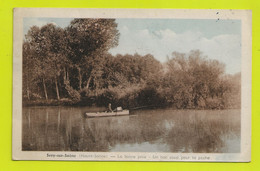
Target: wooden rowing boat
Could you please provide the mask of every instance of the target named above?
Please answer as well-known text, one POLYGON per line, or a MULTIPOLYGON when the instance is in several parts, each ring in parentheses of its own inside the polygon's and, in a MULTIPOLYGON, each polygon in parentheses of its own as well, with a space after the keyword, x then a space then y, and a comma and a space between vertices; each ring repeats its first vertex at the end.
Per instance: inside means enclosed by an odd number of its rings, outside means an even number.
POLYGON ((116 116, 129 115, 129 110, 120 110, 122 111, 108 112, 102 112, 90 113, 86 113, 86 116, 89 117, 101 117, 116 116))

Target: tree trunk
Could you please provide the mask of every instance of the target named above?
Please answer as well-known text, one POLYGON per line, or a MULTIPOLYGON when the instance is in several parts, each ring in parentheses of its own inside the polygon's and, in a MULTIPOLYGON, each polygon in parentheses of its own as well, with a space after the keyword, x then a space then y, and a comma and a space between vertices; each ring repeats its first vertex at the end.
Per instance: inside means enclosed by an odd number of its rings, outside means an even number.
POLYGON ((67 71, 65 67, 64 69, 64 78, 63 76, 64 80, 64 84, 67 85, 67 84, 70 85, 69 75, 68 70, 67 71))
MULTIPOLYGON (((26 64, 27 66, 26 66, 26 69, 27 69, 26 90, 27 91, 27 98, 28 98, 28 100, 30 100, 30 89, 29 89, 29 62, 28 62, 28 59, 26 60, 27 62, 26 64)), ((27 57, 28 58, 28 57, 27 57)))
POLYGON ((82 88, 82 79, 81 70, 78 66, 77 68, 79 73, 78 77, 79 75, 78 80, 79 78, 79 89, 81 92, 82 88))
POLYGON ((27 97, 29 101, 30 99, 30 95, 29 85, 28 81, 29 82, 27 77, 27 82, 26 87, 27 97))
POLYGON ((70 84, 69 73, 68 69, 66 72, 66 78, 69 84, 70 84))
POLYGON ((45 79, 43 77, 43 82, 44 92, 46 100, 48 100, 48 96, 45 82, 45 79))
POLYGON ((63 70, 64 74, 63 72, 63 78, 65 82, 66 79, 66 68, 64 66, 63 70))
POLYGON ((55 83, 56 89, 57 99, 60 100, 59 91, 57 80, 57 76, 55 76, 55 83))
POLYGON ((90 75, 87 82, 86 89, 90 88, 89 87, 90 82, 92 78, 92 75, 90 75))

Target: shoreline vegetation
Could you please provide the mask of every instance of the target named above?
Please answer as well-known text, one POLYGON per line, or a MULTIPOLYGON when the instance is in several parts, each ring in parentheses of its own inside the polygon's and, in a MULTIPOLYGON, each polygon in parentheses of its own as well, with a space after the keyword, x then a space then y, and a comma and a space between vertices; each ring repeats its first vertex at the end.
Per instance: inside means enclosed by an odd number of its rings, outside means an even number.
POLYGON ((31 27, 24 39, 23 46, 23 85, 22 89, 23 97, 23 106, 55 106, 59 105, 70 106, 107 106, 110 102, 113 108, 120 105, 124 108, 136 108, 144 106, 154 106, 173 107, 177 109, 217 109, 240 108, 241 98, 241 73, 232 74, 225 74, 225 65, 217 60, 208 59, 200 50, 193 50, 188 53, 173 52, 168 58, 166 63, 162 63, 155 59, 153 55, 149 54, 144 55, 136 54, 132 55, 128 54, 123 55, 119 54, 114 56, 109 53, 109 49, 117 46, 120 34, 115 19, 74 19, 67 27, 62 28, 50 23, 41 27, 35 26, 31 27))

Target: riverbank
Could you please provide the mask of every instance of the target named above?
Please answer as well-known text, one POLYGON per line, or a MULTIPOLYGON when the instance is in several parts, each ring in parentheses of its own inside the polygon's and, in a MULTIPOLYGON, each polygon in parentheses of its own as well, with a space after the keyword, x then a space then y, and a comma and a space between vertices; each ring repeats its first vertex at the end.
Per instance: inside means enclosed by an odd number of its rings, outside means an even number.
POLYGON ((68 99, 63 99, 59 100, 53 99, 46 100, 38 99, 39 100, 23 101, 22 106, 23 104, 23 107, 40 106, 76 106, 79 104, 77 104, 78 102, 68 99))
MULTIPOLYGON (((108 107, 106 106, 101 104, 97 104, 93 102, 89 101, 74 101, 70 99, 63 99, 59 100, 53 99, 47 100, 43 99, 45 100, 37 100, 27 101, 23 101, 23 107, 28 107, 47 106, 59 106, 78 107, 108 107)), ((112 108, 117 108, 115 107, 121 106, 125 109, 133 110, 146 109, 163 109, 167 108, 176 109, 184 109, 191 110, 189 109, 202 110, 216 110, 235 109, 240 109, 240 107, 238 106, 223 107, 209 106, 211 105, 201 108, 203 107, 197 107, 183 108, 179 108, 174 104, 170 104, 150 105, 143 105, 129 106, 114 104, 112 102, 112 108)))

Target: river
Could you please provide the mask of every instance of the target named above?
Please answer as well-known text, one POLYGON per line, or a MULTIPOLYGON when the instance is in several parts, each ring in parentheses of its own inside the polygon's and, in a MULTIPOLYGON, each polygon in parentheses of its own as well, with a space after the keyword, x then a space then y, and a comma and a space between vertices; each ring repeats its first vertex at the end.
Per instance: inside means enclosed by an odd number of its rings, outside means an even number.
POLYGON ((131 111, 129 116, 104 117, 100 118, 85 118, 83 113, 88 112, 102 111, 102 108, 88 107, 24 107, 22 117, 22 150, 27 151, 72 151, 127 152, 171 152, 176 153, 180 152, 185 153, 240 153, 240 117, 240 109, 218 110, 186 110, 164 109, 141 110, 131 111))

